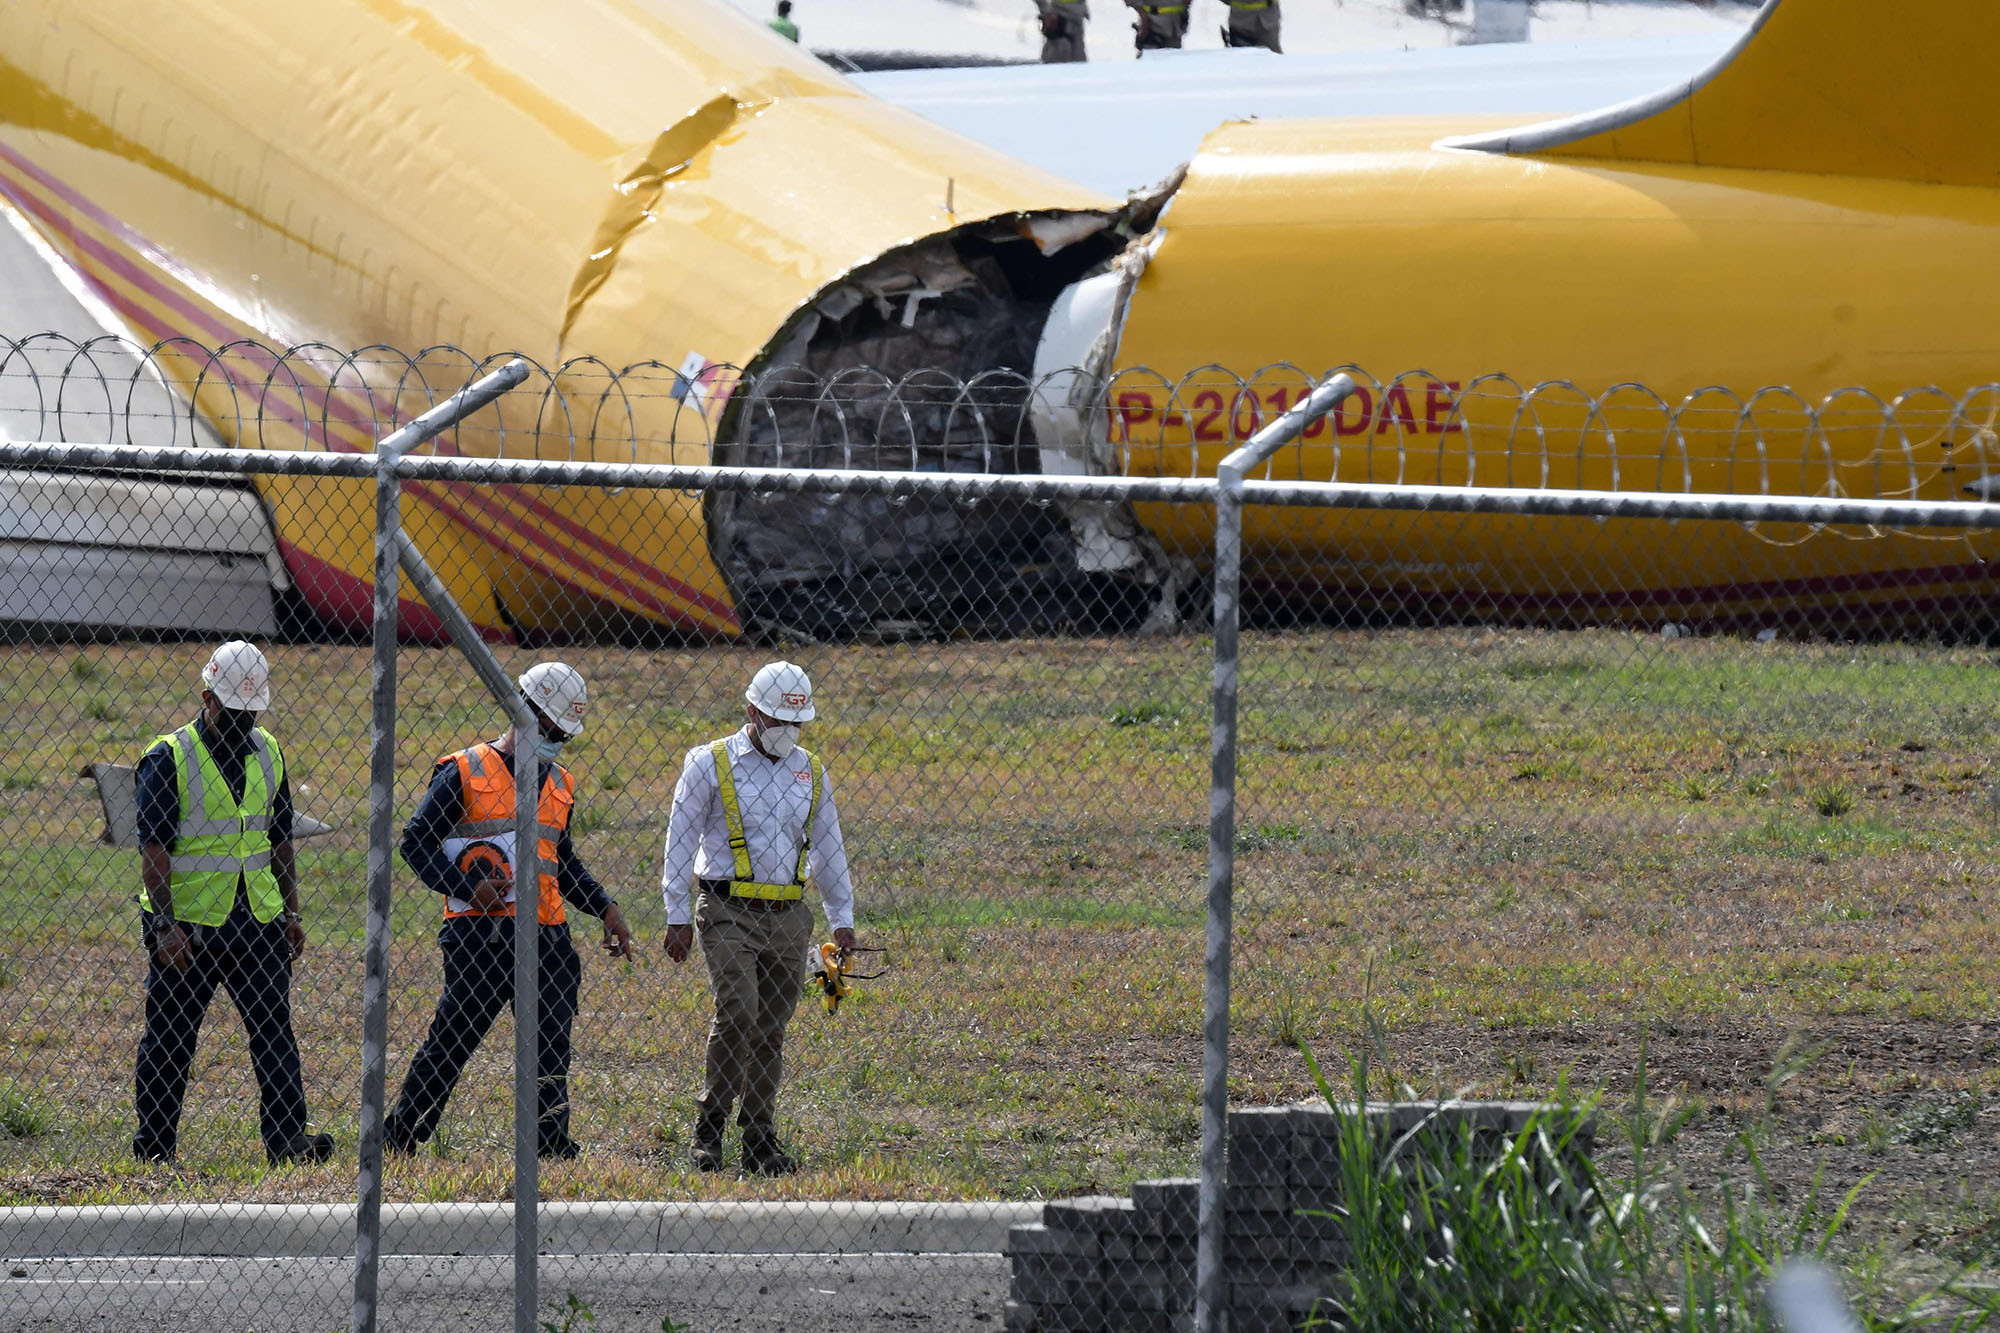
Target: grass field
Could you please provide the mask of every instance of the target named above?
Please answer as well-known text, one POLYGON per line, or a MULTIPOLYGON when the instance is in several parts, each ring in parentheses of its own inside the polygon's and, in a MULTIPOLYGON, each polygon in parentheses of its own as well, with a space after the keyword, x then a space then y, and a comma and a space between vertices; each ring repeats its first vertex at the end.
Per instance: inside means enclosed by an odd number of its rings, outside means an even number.
MULTIPOLYGON (((1390 1035, 1380 1086, 1523 1096, 1555 1086, 1603 1087, 1615 1113, 1647 1042, 1656 1136, 1690 1171, 1713 1177, 1749 1131, 1782 1190, 1824 1168, 1829 1188, 1877 1174, 1861 1203, 1866 1233, 1953 1257, 2000 1254, 2000 1047, 1992 656, 1979 648, 1663 639, 1633 632, 1397 631, 1246 634, 1232 1096, 1246 1105, 1307 1095, 1300 1043, 1331 1059, 1362 1041, 1364 996, 1390 1035)), ((1188 638, 800 648, 823 702, 806 739, 832 766, 856 871, 863 940, 887 946, 891 970, 832 1018, 802 1007, 789 1048, 783 1119, 809 1170, 778 1185, 682 1169, 707 1009, 704 975, 660 956, 659 836, 682 752, 732 725, 755 651, 573 649, 593 691, 590 730, 565 758, 580 777, 579 847, 627 908, 645 952, 629 966, 587 962, 574 1091, 585 1158, 544 1171, 551 1197, 1029 1197, 1124 1189, 1137 1177, 1189 1172, 1196 1156, 1208 753, 1206 640, 1188 638)), ((255 1098, 235 1017, 218 1001, 196 1065, 179 1170, 139 1168, 124 1155, 143 966, 136 940, 136 856, 95 845, 99 822, 81 764, 135 753, 190 712, 202 648, 125 645, 12 650, 0 665, 0 784, 12 816, 0 860, 0 1204, 351 1197, 358 1078, 369 671, 365 647, 279 647, 271 725, 287 748, 299 808, 343 827, 302 852, 311 949, 294 993, 315 1115, 345 1149, 327 1169, 267 1172, 255 1143, 255 1098)), ((391 1199, 504 1198, 510 1175, 510 1031, 504 1018, 459 1089, 436 1152, 391 1166, 391 1199)), ((444 652, 403 653, 399 817, 412 808, 431 759, 498 726, 469 669, 444 652)), ((398 1078, 427 1022, 438 984, 434 899, 398 864, 390 1077, 398 1078)))

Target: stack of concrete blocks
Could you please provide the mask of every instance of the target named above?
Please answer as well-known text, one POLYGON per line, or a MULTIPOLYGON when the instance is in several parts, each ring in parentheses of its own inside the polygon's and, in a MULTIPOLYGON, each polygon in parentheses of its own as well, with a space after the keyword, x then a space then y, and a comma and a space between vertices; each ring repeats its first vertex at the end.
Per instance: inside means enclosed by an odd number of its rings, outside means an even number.
MULTIPOLYGON (((1130 1198, 1085 1196, 1046 1204, 1042 1223, 1011 1227, 1008 1245, 1012 1279, 1005 1324, 1008 1333, 1185 1333, 1193 1328, 1199 1182, 1192 1178, 1138 1181, 1130 1198)), ((1232 1111, 1228 1118, 1222 1292, 1230 1333, 1288 1333, 1310 1318, 1335 1288, 1347 1254, 1335 1210, 1341 1174, 1339 1121, 1323 1103, 1232 1111)), ((1544 1106, 1523 1102, 1372 1103, 1367 1110, 1378 1134, 1452 1141, 1470 1125, 1472 1152, 1496 1158, 1544 1106)), ((1570 1130, 1570 1153, 1589 1154, 1593 1127, 1586 1121, 1570 1130)))

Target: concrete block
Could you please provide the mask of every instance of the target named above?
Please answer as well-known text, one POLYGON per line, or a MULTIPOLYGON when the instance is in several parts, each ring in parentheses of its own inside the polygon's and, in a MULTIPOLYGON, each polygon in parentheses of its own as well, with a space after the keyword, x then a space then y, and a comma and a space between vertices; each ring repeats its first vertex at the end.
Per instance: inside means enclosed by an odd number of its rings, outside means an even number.
POLYGON ((1196 1247, 1191 1237, 1144 1234, 1130 1237, 1107 1237, 1103 1243, 1101 1256, 1107 1266, 1114 1262, 1193 1263, 1196 1247))
POLYGON ((1318 1226, 1317 1220, 1308 1220, 1292 1209, 1250 1212, 1230 1212, 1225 1215, 1224 1232, 1230 1235, 1289 1235, 1318 1226))
POLYGON ((1095 1273, 1079 1276, 1065 1269, 1059 1269, 1041 1261, 1045 1259, 1061 1261, 1067 1256, 1025 1256, 1013 1264, 1010 1280, 1009 1297, 1018 1301, 1043 1305, 1065 1302, 1073 1303, 1080 1299, 1095 1300, 1101 1282, 1095 1273))
POLYGON ((1083 1260, 1096 1260, 1102 1248, 1101 1235, 1093 1230, 1076 1230, 1052 1229, 1043 1223, 1020 1224, 1009 1228, 1004 1252, 1010 1256, 1031 1254, 1071 1256, 1083 1260))
POLYGON ((1112 1196, 1082 1196, 1048 1202, 1043 1206, 1042 1221, 1050 1230, 1071 1231, 1093 1231, 1100 1235, 1110 1231, 1120 1234, 1135 1234, 1138 1229, 1134 1216, 1135 1206, 1131 1199, 1112 1196))
POLYGON ((1292 1133, 1291 1109, 1286 1106, 1233 1109, 1228 1113, 1226 1127, 1228 1143, 1232 1150, 1239 1142, 1246 1143, 1256 1140, 1289 1138, 1292 1133))
POLYGON ((1160 1284, 1183 1291, 1191 1301, 1193 1295, 1196 1269, 1194 1256, 1190 1254, 1186 1258, 1160 1261, 1107 1261, 1100 1268, 1102 1280, 1108 1289, 1120 1283, 1143 1285, 1160 1284))
POLYGON ((1225 1210, 1231 1214, 1247 1214, 1268 1212, 1287 1213, 1292 1207, 1288 1185, 1281 1183, 1258 1186, 1240 1185, 1232 1178, 1225 1199, 1225 1210))
POLYGON ((1177 1309, 1192 1302, 1194 1291, 1193 1274, 1189 1272, 1185 1284, 1177 1284, 1166 1280, 1163 1275, 1148 1278, 1133 1276, 1106 1277, 1101 1288, 1104 1308, 1109 1311, 1143 1310, 1158 1311, 1177 1309))
POLYGON ((1039 1333, 1104 1333, 1106 1326, 1106 1314, 1103 1306, 1093 1294, 1075 1301, 1044 1304, 1038 1308, 1039 1333))
POLYGON ((1293 1193, 1296 1206, 1301 1195, 1311 1198, 1322 1199, 1328 1197, 1343 1184, 1342 1164, 1334 1160, 1316 1160, 1308 1158, 1295 1160, 1285 1187, 1293 1193))
POLYGON ((1003 1306, 1003 1333, 1040 1333, 1039 1310, 1035 1305, 1008 1299, 1003 1306))
POLYGON ((1290 1187, 1291 1199, 1291 1210, 1294 1216, 1331 1212, 1338 1208, 1343 1194, 1342 1187, 1336 1183, 1321 1184, 1295 1184, 1290 1187))
POLYGON ((1288 1178, 1294 1149, 1291 1114, 1285 1107, 1253 1108, 1230 1112, 1227 1145, 1228 1179, 1231 1190, 1275 1185, 1282 1187, 1288 1178))
POLYGON ((1226 1235, 1223 1242, 1223 1256, 1225 1264, 1255 1263, 1264 1266, 1260 1272, 1291 1262, 1297 1241, 1290 1233, 1245 1234, 1233 1232, 1226 1235))
POLYGON ((1294 1333, 1295 1323, 1289 1313, 1278 1305, 1261 1303, 1253 1305, 1240 1305, 1232 1304, 1228 1307, 1227 1326, 1231 1333, 1294 1333))
POLYGON ((1191 1178, 1169 1178, 1136 1182, 1133 1188, 1133 1201, 1144 1230, 1156 1234, 1194 1234, 1197 1225, 1199 1201, 1199 1180, 1191 1178))
POLYGON ((1184 1310, 1106 1310, 1104 1326, 1105 1333, 1194 1333, 1194 1320, 1192 1308, 1184 1310))

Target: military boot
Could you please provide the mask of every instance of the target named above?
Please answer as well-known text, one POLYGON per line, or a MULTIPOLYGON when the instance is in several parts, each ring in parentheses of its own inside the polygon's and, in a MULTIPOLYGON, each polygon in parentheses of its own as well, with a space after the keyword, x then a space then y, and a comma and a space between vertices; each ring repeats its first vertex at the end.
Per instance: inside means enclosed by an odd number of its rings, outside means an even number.
POLYGON ((747 1126, 744 1132, 744 1166, 746 1171, 763 1176, 780 1176, 798 1173, 800 1163, 786 1151, 772 1129, 760 1126, 747 1126))
POLYGON ((724 1169, 724 1132, 727 1116, 726 1111, 715 1113, 704 1111, 699 1114, 694 1127, 693 1140, 690 1156, 693 1165, 699 1170, 712 1172, 724 1169))

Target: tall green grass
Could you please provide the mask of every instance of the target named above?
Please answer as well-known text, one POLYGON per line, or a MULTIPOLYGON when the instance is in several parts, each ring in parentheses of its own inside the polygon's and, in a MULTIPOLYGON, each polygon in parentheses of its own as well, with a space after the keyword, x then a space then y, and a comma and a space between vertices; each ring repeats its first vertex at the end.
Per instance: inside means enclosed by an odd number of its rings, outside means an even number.
POLYGON ((1803 1255, 1827 1264, 1842 1256, 1858 1321, 1871 1333, 1919 1329, 1958 1332, 1992 1327, 2000 1310, 2000 1291, 1968 1265, 1941 1277, 1893 1276, 1880 1245, 1845 1256, 1839 1243, 1866 1179, 1835 1200, 1823 1195, 1818 1178, 1798 1202, 1782 1205, 1750 1132, 1739 1136, 1743 1171, 1719 1180, 1705 1201, 1657 1157, 1656 1117, 1647 1106, 1642 1066, 1631 1114, 1619 1120, 1629 1152, 1629 1174, 1613 1178, 1585 1150, 1584 1126, 1599 1117, 1600 1099, 1571 1100, 1560 1091, 1511 1136, 1434 1114, 1403 1133, 1368 1108, 1373 1071, 1366 1053, 1349 1058, 1351 1100, 1342 1101, 1307 1051, 1313 1081, 1337 1117, 1340 1202, 1332 1211, 1350 1259, 1327 1279, 1326 1292, 1303 1327, 1355 1333, 1757 1333, 1780 1328, 1766 1305, 1765 1289, 1787 1259, 1803 1255))

